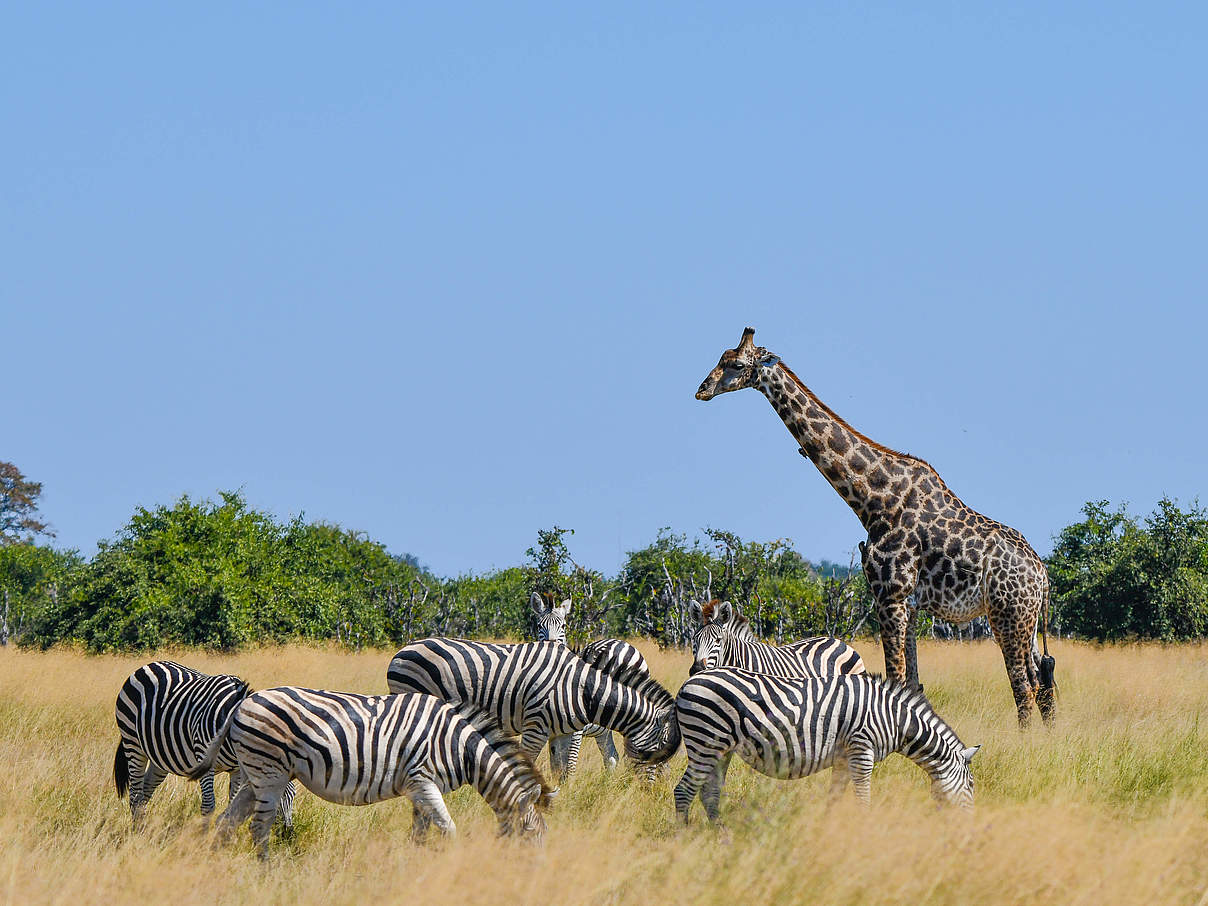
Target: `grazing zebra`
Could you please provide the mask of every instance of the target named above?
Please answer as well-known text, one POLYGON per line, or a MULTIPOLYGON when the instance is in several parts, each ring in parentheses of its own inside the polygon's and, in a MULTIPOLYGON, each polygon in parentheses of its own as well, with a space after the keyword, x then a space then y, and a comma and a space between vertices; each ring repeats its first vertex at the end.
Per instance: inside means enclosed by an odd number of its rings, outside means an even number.
POLYGON ((550 737, 572 734, 593 723, 623 734, 627 756, 640 763, 659 763, 671 757, 679 746, 679 734, 674 722, 674 698, 654 680, 632 685, 617 680, 586 662, 560 643, 491 644, 458 639, 430 638, 411 643, 399 651, 388 665, 387 682, 391 692, 417 691, 429 693, 456 704, 481 708, 498 721, 506 733, 521 736, 521 749, 534 760, 550 737))
MULTIPOLYGON (((115 715, 120 737, 115 756, 114 779, 119 798, 128 792, 132 818, 137 825, 150 798, 168 774, 188 776, 233 709, 248 693, 248 684, 237 676, 204 674, 174 662, 158 660, 137 669, 123 684, 116 702, 115 715)), ((241 782, 233 750, 225 746, 213 761, 216 770, 229 773, 229 797, 234 798, 241 782)), ((199 776, 202 792, 202 815, 209 815, 215 807, 214 770, 199 776)), ((292 807, 295 791, 291 784, 282 800, 281 813, 285 826, 292 826, 292 807)))
POLYGON ((485 714, 464 714, 433 696, 420 694, 370 696, 286 686, 252 693, 237 706, 194 770, 194 777, 212 766, 221 748, 230 745, 247 780, 219 820, 224 836, 253 815, 252 836, 262 858, 266 856, 271 820, 284 792, 295 778, 319 797, 343 805, 366 805, 406 795, 413 804, 413 839, 422 842, 432 822, 447 836, 457 831, 441 794, 472 784, 497 814, 501 834, 540 835, 547 827, 537 808, 547 808, 552 794, 530 759, 485 714))
POLYGON ((935 799, 972 808, 974 786, 969 764, 978 747, 965 748, 955 733, 934 711, 920 691, 867 674, 843 675, 824 678, 781 678, 730 667, 721 667, 697 673, 684 684, 676 699, 676 714, 688 754, 688 767, 673 793, 678 815, 687 823, 692 800, 699 794, 710 821, 718 819, 722 767, 731 752, 760 772, 779 779, 799 778, 833 766, 832 797, 837 797, 851 780, 858 799, 867 806, 870 796, 870 777, 874 764, 895 751, 905 755, 929 775, 935 799))
MULTIPOLYGON (((619 760, 617 751, 613 742, 611 731, 594 724, 590 724, 582 730, 566 736, 557 736, 550 739, 550 765, 556 781, 560 782, 576 771, 583 736, 588 735, 594 739, 607 769, 615 768, 619 760)), ((557 606, 547 605, 541 595, 533 591, 530 597, 530 605, 534 614, 536 641, 552 641, 567 644, 566 624, 571 607, 571 600, 567 599, 557 606)))
POLYGON ((692 641, 694 659, 689 675, 717 666, 732 666, 778 676, 792 677, 813 676, 824 677, 841 674, 858 674, 866 671, 859 653, 842 641, 828 636, 810 638, 779 646, 765 644, 755 637, 748 620, 728 601, 720 602, 714 599, 703 606, 694 600, 689 603, 689 613, 697 625, 692 641))

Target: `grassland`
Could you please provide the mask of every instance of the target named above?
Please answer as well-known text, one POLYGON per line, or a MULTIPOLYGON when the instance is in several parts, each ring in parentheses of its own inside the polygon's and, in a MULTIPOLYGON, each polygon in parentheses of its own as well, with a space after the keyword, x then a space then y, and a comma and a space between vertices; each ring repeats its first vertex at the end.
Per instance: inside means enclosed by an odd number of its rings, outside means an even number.
MULTIPOLYGON (((971 817, 933 807, 922 772, 895 755, 873 773, 873 809, 864 813, 850 797, 828 811, 823 804, 828 775, 787 783, 766 779, 735 762, 726 788, 722 828, 708 828, 698 804, 689 829, 675 824, 670 792, 684 764, 681 753, 663 785, 648 791, 621 773, 605 774, 590 743, 581 772, 564 787, 543 845, 496 840, 493 815, 467 788, 449 797, 460 836, 419 848, 407 842, 411 806, 403 800, 365 808, 338 807, 301 794, 294 834, 274 840, 274 856, 266 867, 253 857, 246 831, 231 846, 212 848, 195 785, 171 777, 156 794, 145 828, 135 834, 113 787, 114 697, 125 676, 147 658, 93 657, 71 652, 31 653, 0 649, 0 898, 9 903, 384 903, 388 902, 649 903, 1181 903, 1208 903, 1208 739, 1200 725, 1208 700, 1208 647, 1057 645, 1060 715, 1056 728, 1019 732, 997 648, 984 644, 923 644, 919 657, 929 696, 966 742, 984 745, 976 760, 977 808, 971 817)), ((164 652, 208 672, 237 672, 259 687, 288 683, 382 693, 389 651, 357 653, 295 646, 224 655, 164 652)), ((687 657, 641 644, 657 675, 673 690, 686 677, 687 657)), ((866 660, 879 665, 878 645, 866 644, 866 660)))

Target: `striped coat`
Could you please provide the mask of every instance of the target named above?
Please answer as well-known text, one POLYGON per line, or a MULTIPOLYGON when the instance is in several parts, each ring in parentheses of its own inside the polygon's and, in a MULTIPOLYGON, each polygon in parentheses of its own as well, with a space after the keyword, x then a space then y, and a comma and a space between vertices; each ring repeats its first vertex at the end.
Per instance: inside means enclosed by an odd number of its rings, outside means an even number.
POLYGON ((696 601, 691 601, 689 613, 698 624, 692 638, 694 660, 689 674, 719 666, 732 666, 778 676, 794 677, 865 673, 865 667, 860 655, 842 640, 831 637, 814 637, 779 646, 768 645, 755 638, 749 623, 730 602, 711 602, 703 607, 696 601))
POLYGON ((481 794, 499 818, 500 833, 540 834, 546 826, 538 810, 549 804, 549 791, 530 759, 483 714, 466 715, 432 696, 420 694, 370 696, 293 687, 281 687, 253 693, 240 703, 195 770, 206 770, 224 745, 233 749, 247 780, 221 818, 220 829, 226 834, 253 815, 252 837, 262 856, 266 854, 272 816, 287 785, 295 778, 322 799, 345 805, 366 805, 406 795, 414 805, 413 837, 421 841, 433 822, 445 835, 456 832, 442 795, 469 783, 481 794))
MULTIPOLYGON (((115 716, 120 736, 115 756, 114 779, 119 797, 129 792, 130 809, 136 825, 155 790, 169 774, 188 776, 229 715, 248 693, 247 683, 234 675, 208 675, 171 661, 156 661, 139 668, 125 681, 116 699, 115 716)), ((218 751, 212 770, 200 776, 203 814, 209 814, 215 808, 214 771, 230 772, 229 793, 233 798, 241 782, 233 750, 229 746, 218 751)), ((290 826, 294 793, 292 784, 283 796, 282 813, 285 824, 290 826)))
POLYGON ((496 720, 506 733, 521 736, 521 747, 533 759, 551 737, 575 733, 594 723, 626 736, 626 755, 639 762, 664 762, 680 745, 672 717, 674 698, 653 679, 638 686, 620 682, 590 665, 560 643, 492 644, 459 639, 433 638, 413 642, 400 650, 388 665, 387 682, 392 692, 417 691, 432 694, 454 703, 482 709, 496 720))
POLYGON ((781 779, 798 778, 833 767, 832 795, 838 795, 852 781, 858 798, 867 805, 870 794, 870 777, 874 764, 897 751, 910 759, 928 775, 936 799, 972 807, 974 782, 968 765, 977 748, 966 748, 921 693, 868 674, 786 679, 723 666, 697 673, 684 684, 676 699, 676 715, 688 756, 688 766, 674 793, 677 813, 687 822, 692 800, 699 794, 710 821, 717 819, 725 760, 733 753, 761 773, 781 779))

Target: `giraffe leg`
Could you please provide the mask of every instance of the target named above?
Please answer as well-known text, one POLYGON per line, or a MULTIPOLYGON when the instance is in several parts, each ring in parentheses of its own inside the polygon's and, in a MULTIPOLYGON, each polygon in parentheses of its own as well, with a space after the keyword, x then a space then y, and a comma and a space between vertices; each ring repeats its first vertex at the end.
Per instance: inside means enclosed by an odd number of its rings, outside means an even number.
POLYGON ((921 691, 923 688, 918 675, 916 628, 918 609, 917 604, 909 604, 907 615, 907 624, 904 642, 905 668, 905 678, 911 688, 921 691))
POLYGON ((1033 676, 1029 668, 1035 669, 1032 663, 1031 638, 1027 633, 1018 631, 1011 626, 1003 625, 1009 617, 1002 616, 1002 610, 997 609, 991 612, 991 624, 996 638, 1000 644, 1009 680, 1017 708, 1017 714, 1020 727, 1025 728, 1029 726, 1033 709, 1036 704, 1036 697, 1033 676))
POLYGON ((862 565, 876 604, 876 613, 880 628, 887 679, 901 683, 908 682, 907 639, 913 625, 909 601, 918 583, 918 566, 917 555, 909 549, 898 547, 882 551, 876 542, 869 542, 862 551, 862 565))
POLYGON ((908 681, 907 646, 907 638, 910 633, 909 611, 904 597, 883 602, 878 601, 877 611, 881 629, 881 636, 884 654, 886 678, 891 681, 904 682, 908 681))

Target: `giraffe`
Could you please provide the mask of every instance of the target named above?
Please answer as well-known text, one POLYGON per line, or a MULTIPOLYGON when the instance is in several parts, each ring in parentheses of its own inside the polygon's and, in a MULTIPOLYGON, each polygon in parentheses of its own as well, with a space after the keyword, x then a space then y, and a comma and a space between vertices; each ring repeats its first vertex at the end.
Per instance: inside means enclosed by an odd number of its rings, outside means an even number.
POLYGON ((1003 655, 1021 726, 1027 726, 1035 704, 1047 723, 1054 717, 1054 660, 1048 653, 1045 630, 1043 658, 1036 643, 1037 626, 1043 613, 1047 631, 1048 569, 1020 532, 972 510, 953 494, 935 470, 925 460, 884 447, 855 430, 805 386, 778 356, 754 344, 754 329, 747 327, 737 347, 726 351, 695 393, 704 402, 722 393, 754 387, 765 395, 800 446, 799 453, 813 463, 861 521, 869 537, 860 546, 863 569, 876 602, 887 677, 919 688, 913 628, 918 607, 945 621, 963 623, 985 614, 1003 655))

